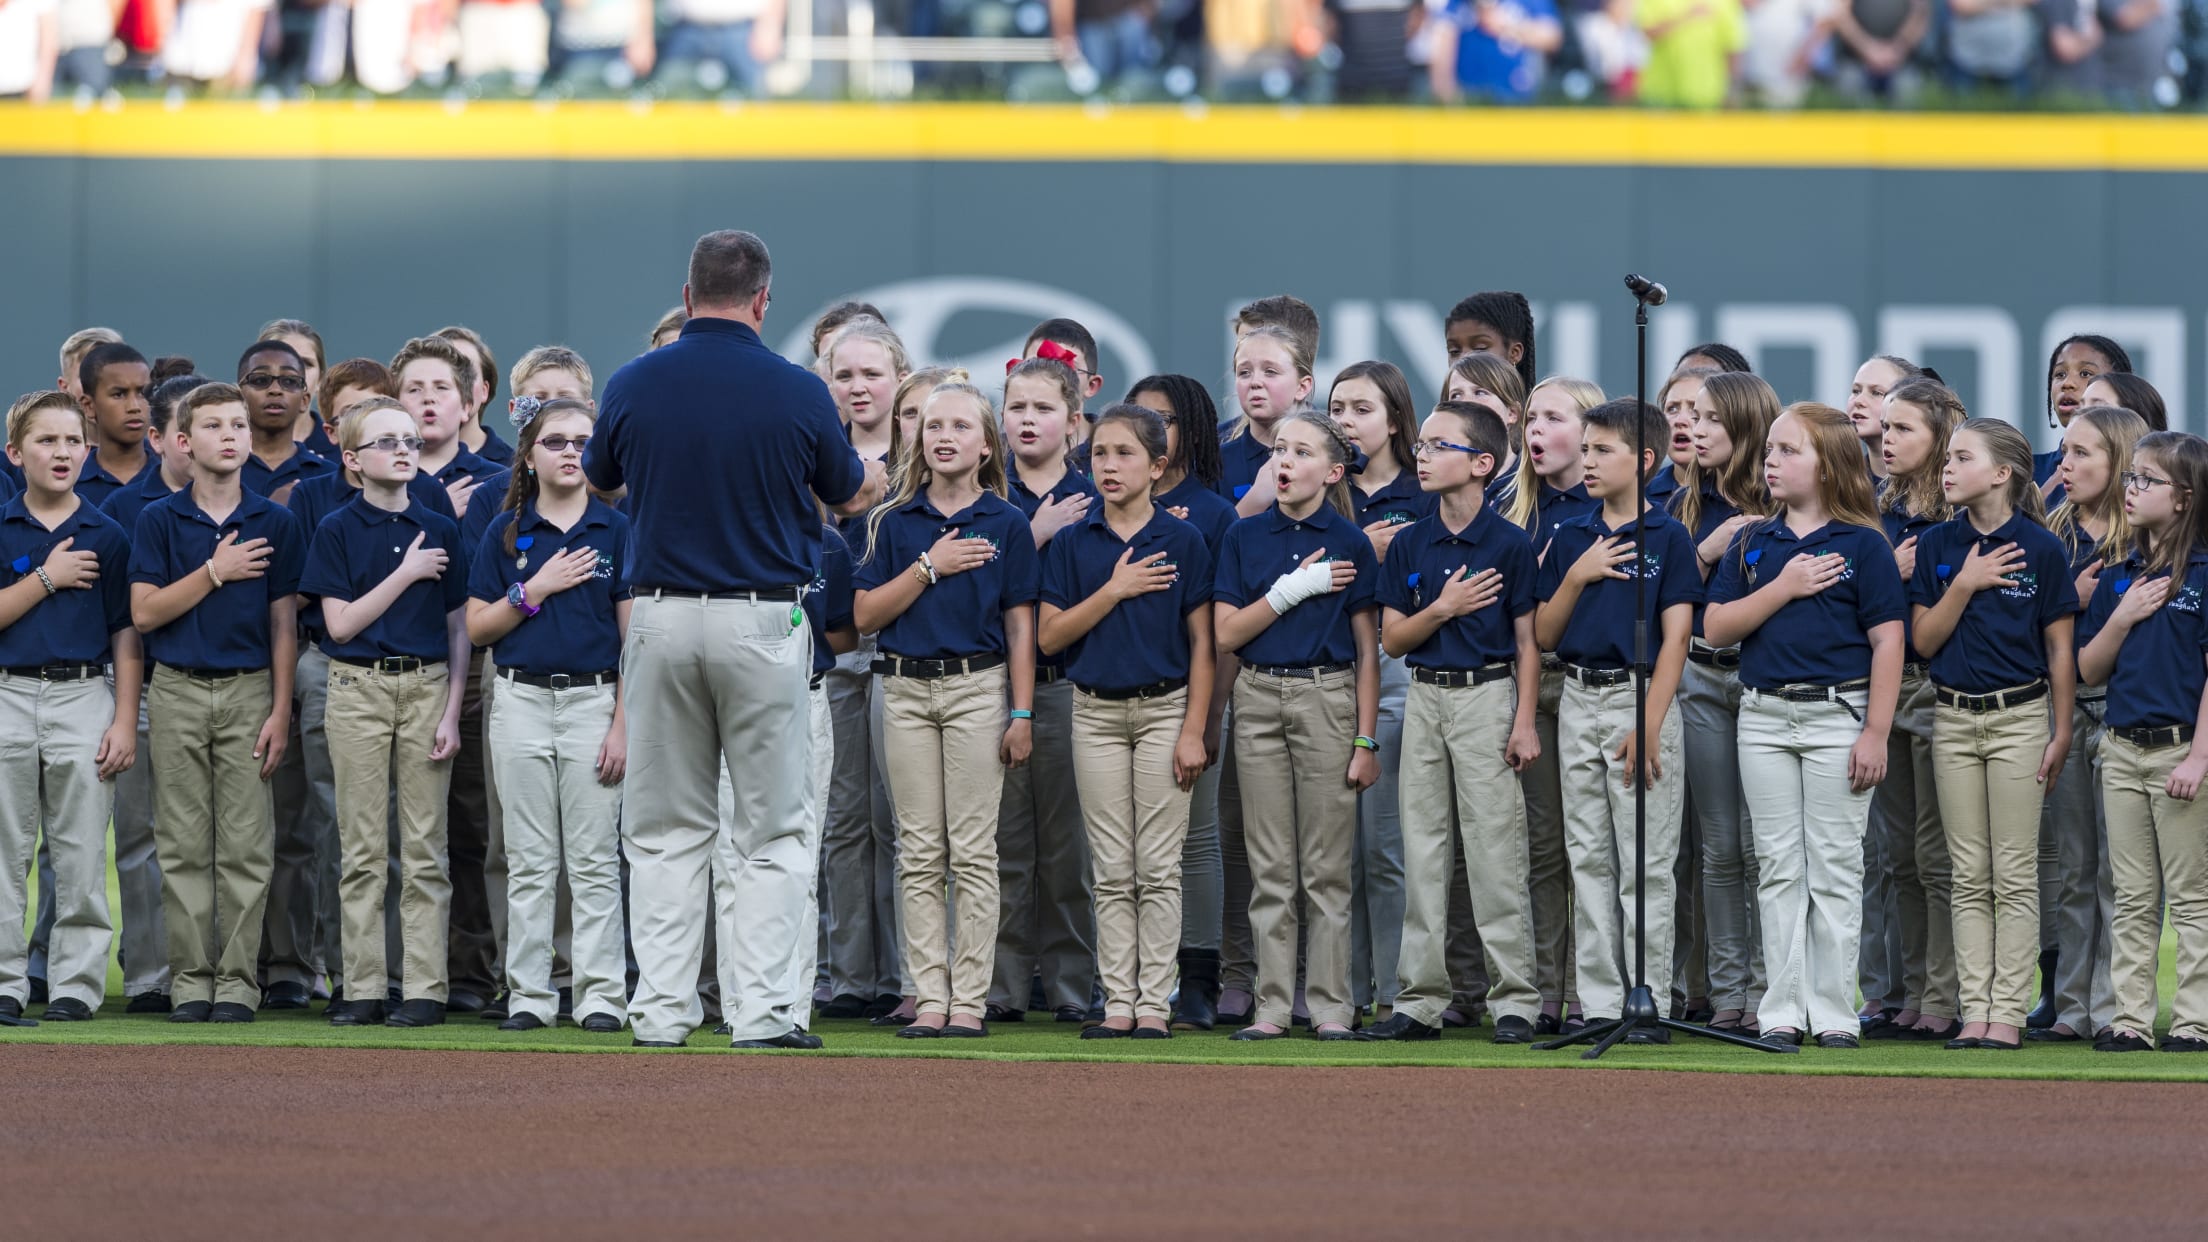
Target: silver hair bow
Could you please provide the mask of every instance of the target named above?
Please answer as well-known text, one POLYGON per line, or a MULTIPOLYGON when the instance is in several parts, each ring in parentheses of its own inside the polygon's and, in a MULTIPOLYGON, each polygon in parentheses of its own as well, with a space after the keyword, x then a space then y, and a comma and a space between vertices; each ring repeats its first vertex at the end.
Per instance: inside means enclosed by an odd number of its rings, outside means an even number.
POLYGON ((513 397, 510 408, 510 419, 517 433, 525 430, 541 412, 545 403, 537 397, 524 395, 513 397))

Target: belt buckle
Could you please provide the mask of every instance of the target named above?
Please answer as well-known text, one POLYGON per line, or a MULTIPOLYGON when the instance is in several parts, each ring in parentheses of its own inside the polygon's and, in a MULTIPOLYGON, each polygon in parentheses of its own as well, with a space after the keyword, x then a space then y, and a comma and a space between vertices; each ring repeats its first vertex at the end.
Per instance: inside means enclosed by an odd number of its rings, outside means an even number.
POLYGON ((571 688, 574 683, 573 676, 566 674, 553 674, 548 677, 548 687, 554 690, 563 690, 571 688))
POLYGON ((63 680, 59 674, 70 670, 69 666, 50 665, 41 667, 39 671, 40 680, 45 683, 51 683, 63 680))

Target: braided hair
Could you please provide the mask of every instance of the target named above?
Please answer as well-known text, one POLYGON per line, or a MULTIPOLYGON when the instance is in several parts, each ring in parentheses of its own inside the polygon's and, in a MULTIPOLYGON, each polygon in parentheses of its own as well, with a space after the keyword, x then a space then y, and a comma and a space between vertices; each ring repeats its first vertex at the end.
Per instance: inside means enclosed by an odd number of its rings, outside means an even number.
POLYGON ((1293 423, 1304 423, 1314 426, 1326 434, 1331 461, 1344 467, 1343 477, 1327 487, 1326 500, 1346 518, 1355 523, 1357 513, 1347 479, 1349 466, 1357 460, 1358 450, 1352 438, 1327 413, 1311 408, 1299 408, 1283 418, 1278 426, 1284 427, 1293 423))

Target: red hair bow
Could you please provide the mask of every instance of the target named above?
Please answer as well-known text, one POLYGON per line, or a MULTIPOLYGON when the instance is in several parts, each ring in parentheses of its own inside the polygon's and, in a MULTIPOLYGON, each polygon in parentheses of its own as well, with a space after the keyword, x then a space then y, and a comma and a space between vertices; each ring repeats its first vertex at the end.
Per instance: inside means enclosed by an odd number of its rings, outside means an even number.
MULTIPOLYGON (((1047 339, 1041 342, 1034 357, 1059 362, 1078 372, 1082 369, 1080 365, 1080 355, 1072 350, 1047 339)), ((1017 368, 1025 359, 1015 358, 1007 362, 1007 374, 1017 368)))

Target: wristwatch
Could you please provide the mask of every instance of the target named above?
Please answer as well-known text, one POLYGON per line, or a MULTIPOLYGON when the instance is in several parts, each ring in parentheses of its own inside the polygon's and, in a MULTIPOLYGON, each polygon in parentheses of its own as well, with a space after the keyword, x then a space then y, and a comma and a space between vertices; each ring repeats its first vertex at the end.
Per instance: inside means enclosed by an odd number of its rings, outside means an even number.
POLYGON ((541 606, 531 604, 527 598, 526 585, 522 583, 514 583, 506 594, 506 601, 526 618, 532 617, 541 611, 541 606))

